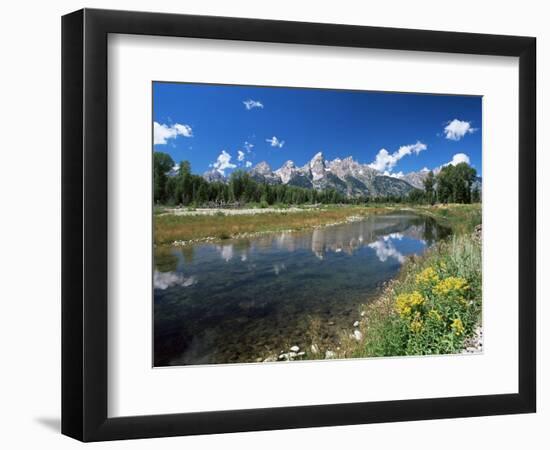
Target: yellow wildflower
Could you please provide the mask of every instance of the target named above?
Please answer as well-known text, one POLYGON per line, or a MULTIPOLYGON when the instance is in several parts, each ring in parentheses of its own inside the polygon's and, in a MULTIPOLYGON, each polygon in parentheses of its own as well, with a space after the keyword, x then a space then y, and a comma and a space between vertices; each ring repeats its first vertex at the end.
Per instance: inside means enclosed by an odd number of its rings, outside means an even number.
POLYGON ((412 306, 418 306, 423 305, 425 301, 423 296, 418 291, 414 291, 409 295, 409 299, 412 306))
POLYGON ((403 317, 408 316, 411 314, 412 310, 409 300, 409 295, 407 294, 401 294, 397 297, 396 301, 396 305, 395 307, 398 313, 403 317))
POLYGON ((441 314, 440 316, 439 312, 434 309, 433 309, 428 312, 429 316, 437 321, 441 321, 442 319, 441 314))
POLYGON ((446 295, 451 292, 455 292, 460 293, 468 289, 467 281, 463 278, 459 277, 448 277, 441 281, 433 288, 432 292, 437 295, 446 295))
POLYGON ((421 272, 416 276, 416 283, 421 286, 429 287, 439 281, 439 277, 436 271, 432 267, 428 267, 421 272))
POLYGON ((463 334, 465 329, 464 330, 464 326, 460 318, 456 318, 458 319, 454 319, 451 325, 451 327, 454 331, 457 336, 459 336, 463 334))
POLYGON ((424 304, 425 300, 421 293, 417 291, 415 291, 409 294, 405 293, 401 294, 397 297, 395 307, 397 311, 402 317, 409 317, 414 309, 424 304))
POLYGON ((417 333, 421 331, 423 326, 423 322, 420 317, 420 314, 417 312, 414 319, 411 321, 410 325, 410 329, 413 333, 417 333))

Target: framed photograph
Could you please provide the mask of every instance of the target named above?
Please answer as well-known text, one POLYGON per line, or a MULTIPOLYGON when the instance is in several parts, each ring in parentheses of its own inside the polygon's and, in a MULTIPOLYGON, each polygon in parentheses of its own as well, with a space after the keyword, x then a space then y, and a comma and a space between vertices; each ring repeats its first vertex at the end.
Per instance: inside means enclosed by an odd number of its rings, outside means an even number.
POLYGON ((62 19, 62 227, 62 433, 83 441, 93 441, 535 412, 536 240, 536 43, 535 38, 308 23, 83 9, 62 19))

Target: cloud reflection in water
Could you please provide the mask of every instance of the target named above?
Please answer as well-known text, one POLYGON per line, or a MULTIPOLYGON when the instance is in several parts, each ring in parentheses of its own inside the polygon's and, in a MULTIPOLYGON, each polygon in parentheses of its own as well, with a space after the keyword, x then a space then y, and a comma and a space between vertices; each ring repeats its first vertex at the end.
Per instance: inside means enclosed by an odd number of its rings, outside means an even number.
POLYGON ((166 289, 173 286, 178 286, 187 287, 191 286, 197 282, 196 276, 184 277, 182 273, 172 272, 160 272, 155 269, 153 280, 153 285, 155 289, 165 290, 166 289))
POLYGON ((376 241, 369 244, 368 246, 376 251, 376 255, 381 262, 385 262, 389 258, 395 258, 398 262, 402 264, 405 260, 404 255, 397 250, 394 245, 393 240, 402 240, 404 234, 398 233, 391 233, 380 238, 376 241))

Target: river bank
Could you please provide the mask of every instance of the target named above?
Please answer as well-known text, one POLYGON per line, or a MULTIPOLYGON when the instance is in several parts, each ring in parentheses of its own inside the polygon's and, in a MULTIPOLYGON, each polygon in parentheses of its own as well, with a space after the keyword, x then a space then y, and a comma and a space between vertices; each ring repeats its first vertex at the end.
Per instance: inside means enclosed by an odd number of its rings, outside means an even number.
POLYGON ((388 206, 378 207, 348 206, 324 206, 315 208, 305 208, 271 209, 264 213, 262 209, 245 209, 246 214, 235 213, 242 210, 226 210, 218 209, 205 212, 189 211, 188 213, 160 214, 154 216, 154 231, 155 245, 185 245, 189 243, 206 242, 214 242, 245 237, 250 237, 268 233, 300 231, 322 226, 339 224, 373 215, 394 211, 396 209, 388 206))
POLYGON ((481 205, 417 205, 396 204, 392 205, 360 206, 355 205, 310 207, 302 208, 290 208, 201 209, 197 210, 181 209, 164 209, 154 216, 154 245, 184 245, 200 242, 216 242, 228 239, 251 237, 269 233, 299 231, 322 226, 335 225, 362 219, 371 215, 389 213, 399 211, 407 211, 431 217, 458 232, 468 231, 481 221, 481 205))

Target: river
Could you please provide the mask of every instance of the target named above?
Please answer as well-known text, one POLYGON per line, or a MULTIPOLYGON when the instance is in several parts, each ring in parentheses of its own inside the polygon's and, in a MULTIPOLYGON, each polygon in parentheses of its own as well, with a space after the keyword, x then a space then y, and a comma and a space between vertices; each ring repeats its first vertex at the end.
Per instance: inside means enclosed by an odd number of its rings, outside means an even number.
POLYGON ((375 297, 383 283, 396 276, 407 256, 421 253, 436 240, 446 237, 450 231, 440 226, 432 219, 404 212, 369 216, 363 220, 298 232, 275 233, 253 238, 157 249, 155 253, 154 286, 154 366, 257 362, 273 357, 295 345, 307 350, 312 331, 312 323, 316 324, 315 334, 327 345, 337 347, 340 333, 353 330, 353 323, 360 318, 361 306, 375 297))

